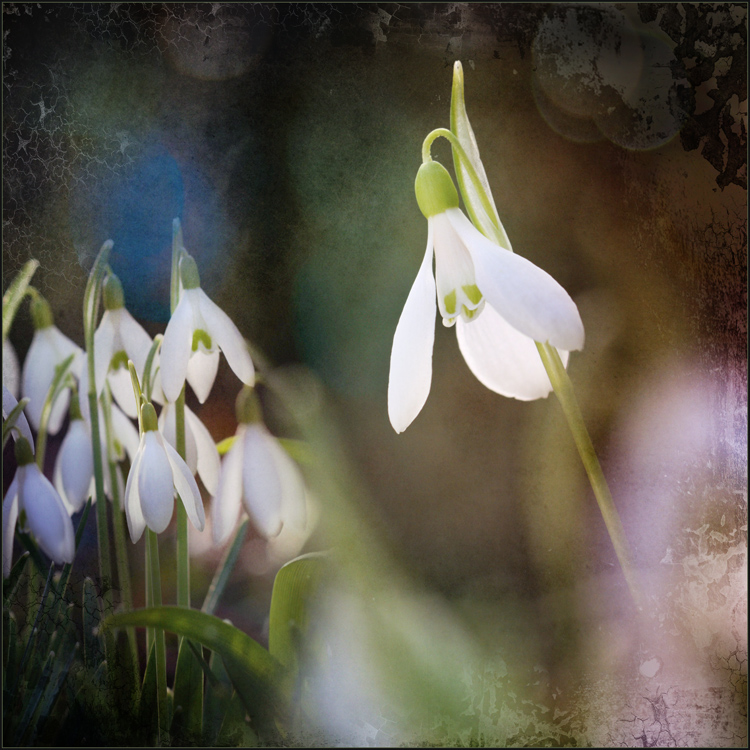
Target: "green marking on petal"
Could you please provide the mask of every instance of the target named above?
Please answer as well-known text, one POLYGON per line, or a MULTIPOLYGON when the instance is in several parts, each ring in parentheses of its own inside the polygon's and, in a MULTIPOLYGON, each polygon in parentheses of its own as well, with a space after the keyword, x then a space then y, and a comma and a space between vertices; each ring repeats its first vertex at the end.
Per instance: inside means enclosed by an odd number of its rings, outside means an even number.
POLYGON ((478 310, 476 309, 470 309, 463 305, 462 306, 462 314, 467 320, 471 320, 477 314, 478 310))
POLYGON ((456 306, 457 298, 456 290, 454 288, 449 294, 445 295, 444 300, 444 304, 446 312, 451 315, 455 314, 456 310, 456 306))
POLYGON ((196 329, 193 334, 192 345, 192 351, 197 351, 200 344, 203 344, 204 348, 209 352, 212 348, 212 340, 208 333, 201 329, 196 329))
POLYGON ((128 356, 124 350, 119 350, 112 358, 109 367, 110 370, 115 371, 121 367, 128 368, 128 356))
POLYGON ((462 289, 472 304, 477 305, 482 299, 482 294, 475 283, 471 285, 466 285, 462 286, 462 289))

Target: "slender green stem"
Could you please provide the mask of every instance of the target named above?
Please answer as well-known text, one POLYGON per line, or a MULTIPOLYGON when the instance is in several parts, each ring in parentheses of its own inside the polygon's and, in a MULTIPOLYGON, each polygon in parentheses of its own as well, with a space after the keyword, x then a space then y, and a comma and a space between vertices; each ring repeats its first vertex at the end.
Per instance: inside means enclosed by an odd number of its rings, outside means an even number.
MULTIPOLYGON (((154 633, 155 641, 157 692, 158 727, 159 744, 163 746, 169 745, 168 725, 169 719, 168 714, 166 672, 166 646, 164 630, 158 629, 154 633)), ((150 589, 153 606, 159 607, 162 603, 158 545, 158 535, 150 529, 146 529, 150 563, 150 589)))
POLYGON ((22 268, 3 295, 2 308, 2 340, 5 341, 7 337, 17 311, 27 291, 30 281, 39 265, 38 260, 30 259, 22 268))
MULTIPOLYGON (((178 499, 176 507, 177 542, 176 546, 177 566, 177 605, 190 607, 190 581, 188 519, 186 511, 182 502, 178 499)), ((184 386, 175 405, 176 431, 176 449, 179 455, 184 459, 186 458, 185 431, 185 389, 184 386)))
POLYGON ((71 354, 55 368, 55 374, 48 390, 42 410, 36 444, 36 454, 35 456, 38 467, 43 471, 46 449, 46 445, 48 434, 48 426, 54 404, 65 386, 66 378, 76 354, 71 354))
POLYGON ((547 343, 543 344, 535 343, 566 418, 591 485, 632 597, 639 611, 644 612, 644 600, 637 581, 631 554, 621 521, 615 506, 594 447, 587 430, 569 377, 556 348, 547 343))

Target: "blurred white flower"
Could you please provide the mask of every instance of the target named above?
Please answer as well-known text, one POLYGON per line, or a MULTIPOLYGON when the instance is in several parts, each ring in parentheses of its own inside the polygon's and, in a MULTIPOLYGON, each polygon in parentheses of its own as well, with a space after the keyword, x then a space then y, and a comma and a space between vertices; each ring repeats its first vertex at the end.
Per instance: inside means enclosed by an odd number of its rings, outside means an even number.
POLYGON ((53 475, 54 484, 69 514, 77 513, 83 506, 91 493, 92 481, 94 477, 94 467, 92 445, 89 429, 78 411, 77 417, 73 415, 73 409, 71 409, 71 420, 66 434, 56 458, 53 475))
POLYGON ((7 338, 3 340, 2 357, 2 376, 3 386, 7 388, 14 398, 18 399, 20 388, 20 365, 15 350, 10 342, 7 338))
POLYGON ((243 383, 251 386, 254 382, 254 367, 244 339, 232 321, 200 288, 198 271, 194 260, 188 255, 184 255, 180 262, 182 289, 179 302, 167 326, 161 348, 161 383, 166 400, 174 402, 178 399, 186 378, 201 403, 205 401, 212 387, 217 371, 219 350, 223 351, 229 365, 243 383))
POLYGON ((420 208, 429 221, 426 253, 399 320, 393 340, 388 391, 388 410, 391 423, 398 434, 406 429, 422 409, 430 390, 436 309, 440 311, 445 326, 457 325, 458 344, 465 361, 476 377, 488 388, 502 395, 530 401, 548 395, 552 387, 534 342, 548 342, 559 349, 563 363, 567 363, 568 351, 583 348, 584 330, 576 305, 564 289, 548 274, 529 261, 496 244, 480 233, 458 207, 458 196, 448 172, 438 162, 427 162, 420 168, 415 187, 420 208), (433 254, 435 259, 435 277, 432 270, 433 254))
POLYGON ((218 546, 226 540, 236 525, 242 505, 261 535, 267 539, 276 537, 286 525, 303 531, 308 528, 305 485, 299 468, 260 420, 259 406, 253 390, 245 387, 237 399, 238 428, 235 441, 223 461, 218 489, 212 503, 211 513, 214 541, 218 546))
POLYGON ((13 540, 16 523, 20 516, 22 525, 30 530, 41 548, 53 561, 59 564, 72 562, 75 554, 75 536, 71 519, 62 500, 53 486, 36 465, 29 443, 22 437, 16 441, 15 452, 18 469, 3 502, 3 577, 9 576, 12 563, 13 540))
MULTIPOLYGON (((185 411, 185 432, 186 462, 192 473, 199 475, 205 487, 211 495, 215 494, 218 486, 220 467, 220 459, 216 445, 208 430, 195 413, 186 406, 185 411)), ((159 429, 167 442, 176 449, 176 409, 173 403, 167 402, 162 409, 158 421, 159 429)))
POLYGON ((135 544, 141 536, 146 526, 156 533, 162 533, 167 527, 173 515, 175 490, 179 494, 191 522, 201 532, 205 526, 205 517, 200 492, 189 468, 172 446, 167 443, 158 431, 155 411, 151 403, 146 403, 141 409, 143 429, 138 450, 133 460, 126 484, 124 503, 131 539, 135 544))
MULTIPOLYGON (((22 396, 30 398, 26 410, 30 421, 35 430, 39 430, 42 411, 48 392, 55 375, 55 368, 73 353, 74 357, 69 371, 78 379, 80 376, 84 360, 83 350, 54 326, 51 310, 45 299, 38 298, 32 301, 31 308, 35 332, 23 366, 22 379, 22 396)), ((53 405, 48 424, 48 434, 53 435, 59 431, 66 414, 70 395, 70 388, 64 388, 53 405)))
POLYGON ((127 363, 129 358, 133 363, 140 381, 143 377, 145 364, 152 344, 152 339, 124 306, 124 297, 121 283, 115 275, 110 274, 104 286, 103 297, 105 310, 94 337, 94 348, 96 391, 99 396, 107 378, 114 398, 123 411, 131 418, 137 418, 137 407, 127 363))
MULTIPOLYGON (((32 451, 34 450, 34 441, 28 421, 22 410, 18 416, 15 427, 20 433, 30 444, 32 451)), ((3 384, 2 414, 5 420, 8 416, 19 403, 7 387, 3 384)))

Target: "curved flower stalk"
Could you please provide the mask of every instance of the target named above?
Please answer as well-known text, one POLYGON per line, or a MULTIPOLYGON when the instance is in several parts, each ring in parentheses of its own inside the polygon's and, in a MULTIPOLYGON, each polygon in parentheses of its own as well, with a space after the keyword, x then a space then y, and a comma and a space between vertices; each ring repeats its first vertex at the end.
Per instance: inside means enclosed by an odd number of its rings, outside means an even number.
POLYGON ((8 339, 4 339, 2 345, 2 379, 3 385, 17 400, 20 392, 20 364, 14 348, 8 339))
POLYGON ((157 418, 153 406, 147 402, 141 407, 141 418, 143 429, 138 450, 133 460, 126 484, 124 502, 129 531, 133 544, 139 540, 146 526, 157 534, 163 532, 169 524, 174 510, 174 491, 180 495, 188 517, 198 530, 202 531, 205 525, 205 516, 200 494, 194 478, 188 467, 172 446, 167 443, 157 429, 157 418))
MULTIPOLYGON (((34 441, 28 421, 22 410, 18 412, 14 427, 13 428, 28 441, 33 452, 34 449, 34 441)), ((18 407, 18 402, 15 397, 7 387, 3 384, 3 390, 2 411, 3 419, 7 419, 10 414, 18 407)))
POLYGON ((218 489, 212 503, 211 514, 214 542, 219 545, 226 541, 236 525, 242 505, 259 533, 267 539, 275 538, 286 525, 303 531, 307 528, 306 489, 299 468, 261 421, 260 406, 252 388, 245 387, 238 396, 236 407, 239 424, 234 442, 223 462, 218 489))
POLYGON ((29 442, 22 437, 16 441, 15 452, 18 469, 3 502, 3 574, 6 578, 11 570, 14 531, 18 518, 23 527, 28 527, 45 553, 57 564, 72 563, 75 552, 75 535, 71 519, 62 500, 53 486, 37 467, 29 442))
POLYGON ((582 349, 584 341, 584 329, 576 306, 568 294, 549 274, 510 250, 493 242, 475 228, 458 207, 458 195, 448 172, 438 162, 426 161, 416 177, 415 190, 420 208, 428 221, 428 240, 424 258, 401 315, 394 336, 391 358, 388 394, 389 418, 397 433, 404 431, 422 409, 430 390, 435 317, 438 308, 445 327, 456 325, 459 348, 469 368, 486 387, 502 395, 524 400, 546 397, 553 388, 536 349, 535 341, 547 342, 561 349, 566 360, 568 351, 582 349), (433 255, 435 260, 435 276, 432 269, 433 255))
MULTIPOLYGON (((211 495, 215 494, 218 487, 220 468, 220 459, 216 445, 207 428, 191 409, 185 406, 185 438, 186 456, 185 461, 191 472, 199 475, 205 487, 211 495)), ((176 449, 176 405, 168 401, 161 411, 158 422, 159 430, 169 444, 176 449)))
POLYGON ((103 299, 105 311, 94 335, 94 347, 96 390, 97 396, 101 394, 106 379, 110 386, 114 399, 120 407, 130 418, 138 417, 138 410, 134 397, 127 363, 129 359, 134 363, 139 378, 143 377, 145 364, 152 344, 152 339, 124 306, 124 296, 122 286, 116 275, 110 273, 103 286, 103 299))
MULTIPOLYGON (((83 350, 63 334, 54 326, 52 313, 49 305, 42 297, 38 296, 31 302, 31 311, 35 332, 23 366, 22 377, 22 394, 30 400, 26 408, 30 423, 38 432, 46 396, 55 375, 55 368, 73 354, 74 358, 69 371, 78 379, 81 375, 84 361, 83 350)), ((53 405, 49 420, 47 432, 52 435, 58 432, 66 414, 70 397, 70 388, 64 388, 53 405)))
POLYGON ((254 385, 254 367, 244 339, 232 321, 201 289, 197 265, 192 257, 184 251, 179 266, 182 289, 179 301, 167 326, 161 348, 161 385, 167 401, 175 402, 179 396, 186 378, 201 403, 205 402, 216 376, 219 350, 223 352, 229 365, 241 381, 247 385, 254 385))

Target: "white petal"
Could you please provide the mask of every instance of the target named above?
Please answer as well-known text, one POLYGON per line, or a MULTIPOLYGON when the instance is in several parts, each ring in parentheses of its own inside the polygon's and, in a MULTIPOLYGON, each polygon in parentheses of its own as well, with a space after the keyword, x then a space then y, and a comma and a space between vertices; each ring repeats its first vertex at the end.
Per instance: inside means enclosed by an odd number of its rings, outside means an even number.
POLYGON ((200 312, 207 326, 207 330, 213 341, 223 352, 229 365, 237 377, 244 383, 248 385, 254 385, 255 376, 253 363, 243 337, 228 315, 215 304, 202 290, 198 288, 199 296, 200 312))
POLYGON ((18 515, 18 476, 16 476, 10 486, 3 501, 3 577, 8 578, 12 565, 13 545, 15 528, 18 515))
POLYGON ((427 399, 430 390, 432 371, 432 355, 435 331, 436 303, 435 283, 432 271, 433 237, 432 226, 428 223, 428 234, 427 249, 417 276, 410 291, 395 331, 391 355, 388 389, 388 413, 392 426, 397 433, 404 431, 418 415, 427 399))
POLYGON ((245 508, 256 528, 265 538, 276 536, 282 528, 282 488, 271 445, 273 439, 262 424, 252 424, 246 428, 243 443, 244 458, 243 471, 243 497, 245 508))
POLYGON ((55 486, 68 510, 74 512, 79 511, 85 503, 94 472, 91 440, 85 423, 80 418, 72 421, 56 458, 55 469, 55 486))
POLYGON ((164 531, 168 526, 172 516, 174 507, 174 484, 171 465, 163 443, 158 440, 158 435, 156 431, 149 431, 144 434, 144 441, 141 460, 138 475, 138 485, 141 509, 146 523, 151 530, 158 534, 164 531))
MULTIPOLYGON (((176 409, 173 403, 167 402, 162 409, 158 422, 159 430, 164 438, 172 447, 176 449, 176 409)), ((198 453, 195 438, 187 420, 187 412, 190 410, 185 406, 186 421, 185 430, 185 439, 186 455, 185 462, 193 475, 197 472, 198 462, 198 453)))
POLYGON ((211 511, 214 544, 218 546, 225 542, 235 527, 240 512, 243 489, 242 484, 243 462, 244 456, 242 434, 238 431, 237 439, 223 461, 217 490, 212 502, 211 511))
POLYGON ((172 470, 174 486, 179 494, 189 519, 196 529, 203 531, 205 524, 205 514, 199 489, 190 470, 184 461, 172 446, 163 441, 163 445, 169 460, 172 470))
POLYGON ((139 540, 146 526, 141 507, 139 489, 139 483, 138 478, 140 470, 140 464, 142 459, 145 434, 140 441, 140 445, 132 462, 128 476, 124 496, 124 504, 131 541, 135 543, 139 540))
POLYGON ((20 384, 21 380, 20 375, 20 366, 18 358, 14 349, 10 342, 7 338, 3 340, 2 355, 2 374, 3 386, 7 388, 14 397, 18 399, 20 391, 20 384))
POLYGON ((117 320, 112 311, 105 311, 99 325, 94 334, 94 356, 96 389, 97 395, 101 394, 112 358, 117 352, 115 345, 118 338, 115 326, 117 320))
MULTIPOLYGON (((21 411, 16 422, 16 428, 29 443, 33 452, 35 450, 34 445, 34 441, 28 421, 25 414, 21 411)), ((8 414, 19 404, 15 397, 7 387, 3 384, 3 393, 2 410, 3 418, 7 418, 8 414)))
MULTIPOLYGON (((552 388, 534 341, 508 324, 488 303, 481 314, 469 323, 459 318, 456 328, 459 347, 467 364, 479 381, 489 389, 504 396, 524 400, 530 400, 546 397, 552 388)), ((568 353, 560 351, 563 362, 567 362, 568 353)))
POLYGON ((216 492, 219 480, 220 466, 220 459, 216 445, 209 431, 198 417, 186 406, 185 412, 186 426, 186 433, 190 434, 193 439, 197 455, 197 471, 206 489, 213 496, 216 492))
MULTIPOLYGON (((115 438, 125 450, 132 463, 140 444, 140 439, 138 430, 130 419, 119 409, 113 405, 111 414, 112 416, 112 427, 115 438)), ((100 420, 100 425, 104 421, 100 420)))
POLYGON ((477 285, 489 304, 509 323, 522 333, 541 343, 548 342, 555 347, 568 351, 582 349, 584 344, 584 329, 577 307, 566 291, 548 274, 523 257, 503 249, 489 240, 477 230, 459 209, 450 209, 445 213, 471 253, 475 268, 477 285))
POLYGON ((25 474, 19 481, 19 508, 25 510, 28 525, 39 545, 50 558, 59 564, 72 562, 75 552, 75 536, 71 519, 62 501, 51 483, 41 473, 35 464, 28 464, 26 468, 25 474))
POLYGON ((121 367, 116 370, 109 373, 108 380, 111 392, 115 401, 124 412, 131 418, 137 418, 138 416, 132 382, 129 370, 125 367, 121 367))
POLYGON ((129 359, 133 361, 139 378, 142 378, 147 358, 153 342, 150 336, 125 308, 119 308, 119 331, 120 339, 129 359))
POLYGON ((34 429, 38 431, 45 399, 54 375, 55 361, 55 353, 49 337, 47 333, 51 328, 46 328, 35 332, 24 362, 22 377, 22 396, 31 399, 25 408, 25 410, 34 429))
POLYGON ((282 493, 282 519, 285 528, 290 526, 299 531, 304 531, 307 523, 306 496, 306 489, 302 475, 298 466, 283 447, 278 440, 269 435, 269 444, 281 485, 282 493))
POLYGON ((210 352, 201 351, 200 347, 197 351, 193 352, 189 360, 187 368, 186 377, 200 403, 204 403, 208 396, 214 383, 218 368, 220 355, 218 348, 210 352))
POLYGON ((188 291, 184 293, 167 326, 161 346, 160 366, 161 384, 165 397, 170 401, 176 401, 184 384, 191 352, 193 331, 193 311, 188 291))
POLYGON ((68 411, 70 400, 70 389, 66 388, 60 392, 52 407, 47 428, 48 435, 54 435, 58 433, 62 426, 68 411))

